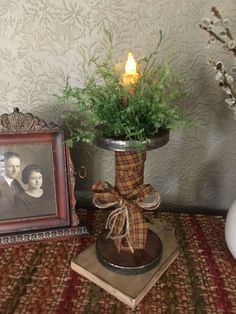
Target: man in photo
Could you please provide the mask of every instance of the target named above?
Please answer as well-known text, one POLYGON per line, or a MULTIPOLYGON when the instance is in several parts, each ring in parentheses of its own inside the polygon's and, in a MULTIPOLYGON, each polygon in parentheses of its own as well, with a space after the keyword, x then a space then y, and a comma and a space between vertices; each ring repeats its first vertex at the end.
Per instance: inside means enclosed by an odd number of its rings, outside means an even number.
POLYGON ((17 179, 18 175, 19 175, 20 171, 21 162, 19 154, 12 152, 7 152, 3 154, 4 172, 0 176, 0 220, 4 219, 17 218, 17 212, 15 204, 15 196, 19 193, 23 192, 24 190, 21 185, 17 179))

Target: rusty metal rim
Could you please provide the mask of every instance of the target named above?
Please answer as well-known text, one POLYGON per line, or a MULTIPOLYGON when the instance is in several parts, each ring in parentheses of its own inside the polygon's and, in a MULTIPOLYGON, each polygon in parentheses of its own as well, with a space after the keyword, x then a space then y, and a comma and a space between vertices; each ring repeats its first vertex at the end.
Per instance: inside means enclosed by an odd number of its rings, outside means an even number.
POLYGON ((157 134, 156 136, 148 138, 143 142, 141 143, 137 141, 128 140, 113 138, 105 138, 100 136, 95 138, 94 144, 99 147, 105 149, 115 151, 146 151, 155 149, 163 146, 168 143, 169 139, 169 130, 160 130, 157 134))

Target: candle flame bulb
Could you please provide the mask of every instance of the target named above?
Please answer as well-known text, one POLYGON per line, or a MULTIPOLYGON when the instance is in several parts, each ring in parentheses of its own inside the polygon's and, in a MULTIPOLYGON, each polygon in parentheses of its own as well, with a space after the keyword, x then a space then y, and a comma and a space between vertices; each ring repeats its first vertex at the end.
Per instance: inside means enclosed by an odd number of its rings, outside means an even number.
POLYGON ((135 74, 136 72, 136 63, 134 58, 131 52, 128 53, 128 57, 125 67, 125 73, 130 74, 135 74))
POLYGON ((123 76, 123 82, 125 86, 133 85, 137 83, 139 76, 139 75, 136 70, 136 63, 134 58, 131 52, 128 53, 128 58, 125 67, 125 72, 123 76))

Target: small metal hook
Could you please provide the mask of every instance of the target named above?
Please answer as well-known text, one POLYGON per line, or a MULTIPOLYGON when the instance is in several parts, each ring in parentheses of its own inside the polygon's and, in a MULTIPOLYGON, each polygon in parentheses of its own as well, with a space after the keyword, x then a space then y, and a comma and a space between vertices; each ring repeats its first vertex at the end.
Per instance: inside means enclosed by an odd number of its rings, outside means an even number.
POLYGON ((87 168, 84 166, 80 166, 77 173, 78 173, 79 178, 82 179, 86 178, 88 174, 87 168))

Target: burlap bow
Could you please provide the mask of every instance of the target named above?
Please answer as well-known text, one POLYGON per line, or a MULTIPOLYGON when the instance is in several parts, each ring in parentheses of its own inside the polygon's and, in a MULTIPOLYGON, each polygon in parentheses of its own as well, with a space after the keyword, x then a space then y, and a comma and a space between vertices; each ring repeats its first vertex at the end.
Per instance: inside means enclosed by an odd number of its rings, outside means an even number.
POLYGON ((112 185, 105 181, 99 181, 93 185, 92 189, 94 193, 94 204, 99 208, 108 208, 113 206, 117 207, 109 214, 106 224, 106 228, 110 230, 106 238, 110 238, 114 241, 118 251, 123 250, 129 250, 133 253, 135 249, 144 249, 145 247, 147 236, 147 228, 141 213, 141 208, 149 210, 153 210, 159 206, 160 202, 160 195, 148 184, 143 184, 132 190, 132 192, 125 196, 122 196, 112 185), (144 202, 146 197, 154 193, 154 200, 150 202, 144 202))

